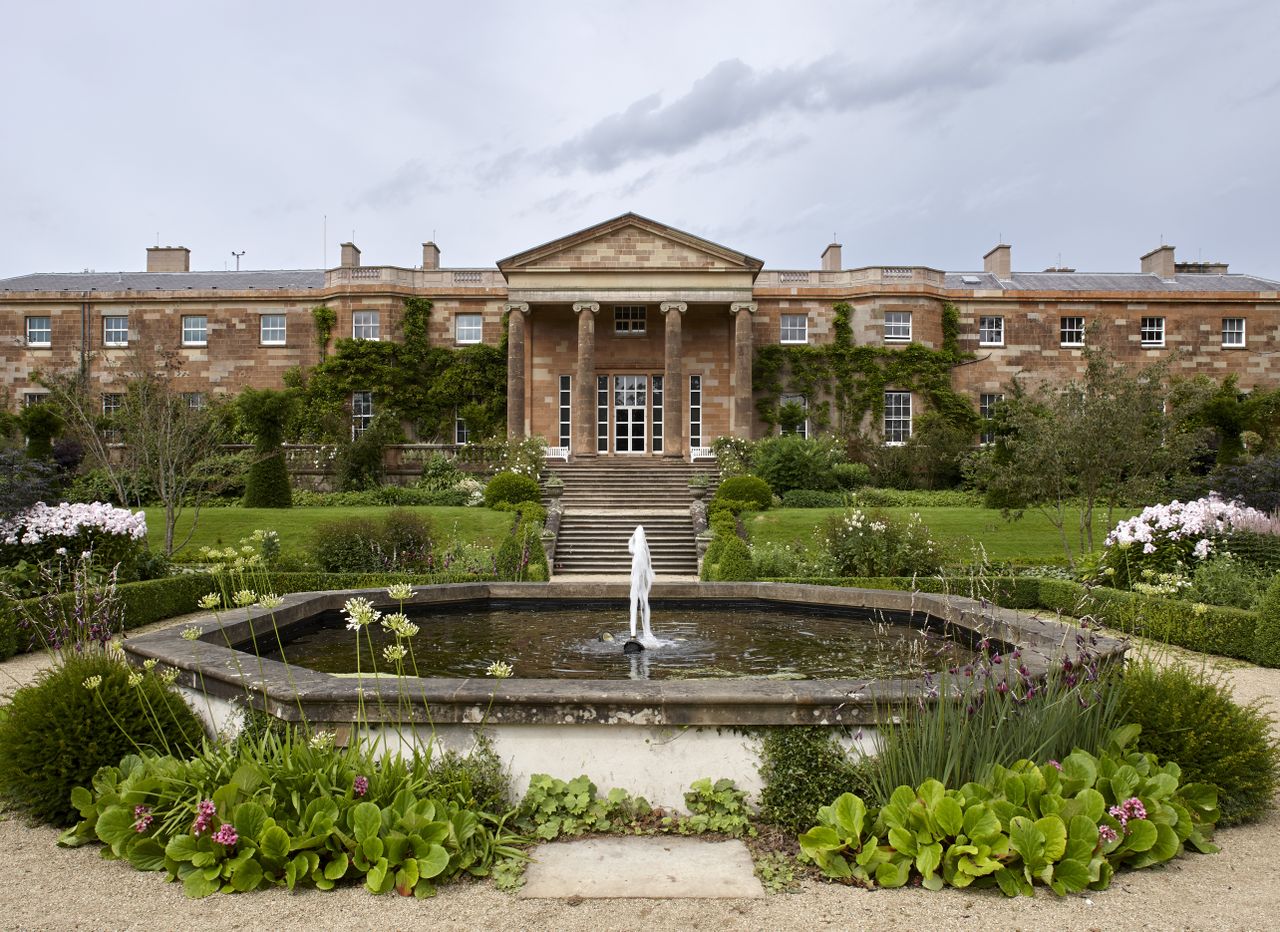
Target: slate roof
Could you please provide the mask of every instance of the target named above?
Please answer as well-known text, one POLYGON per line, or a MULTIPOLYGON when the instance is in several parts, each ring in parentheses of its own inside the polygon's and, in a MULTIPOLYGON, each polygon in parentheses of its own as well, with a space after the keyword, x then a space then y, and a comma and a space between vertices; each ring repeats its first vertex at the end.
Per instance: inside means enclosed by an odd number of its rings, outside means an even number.
POLYGON ((0 280, 0 292, 76 292, 93 291, 104 292, 135 291, 139 292, 199 290, 301 290, 323 287, 325 270, 168 272, 112 272, 36 273, 0 280))
POLYGON ((1244 274, 1215 274, 1181 273, 1169 280, 1147 273, 1013 272, 1011 280, 999 281, 994 274, 985 272, 946 272, 945 287, 953 289, 1028 291, 1170 292, 1175 293, 1220 292, 1263 292, 1280 290, 1280 282, 1244 274))

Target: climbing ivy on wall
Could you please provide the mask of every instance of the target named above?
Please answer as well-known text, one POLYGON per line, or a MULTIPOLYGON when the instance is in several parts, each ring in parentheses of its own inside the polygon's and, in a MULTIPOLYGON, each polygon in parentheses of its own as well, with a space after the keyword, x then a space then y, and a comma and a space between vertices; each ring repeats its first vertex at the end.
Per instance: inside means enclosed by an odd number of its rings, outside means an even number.
POLYGON ((970 401, 951 387, 951 370, 972 357, 959 349, 959 312, 952 303, 942 305, 942 349, 931 349, 915 342, 901 348, 853 344, 850 305, 843 302, 834 305, 833 342, 823 345, 769 345, 756 348, 753 370, 753 385, 758 413, 764 422, 775 427, 787 418, 787 405, 779 405, 782 394, 799 394, 809 399, 808 416, 815 426, 848 438, 857 433, 868 413, 876 423, 883 416, 883 395, 886 390, 910 391, 924 397, 929 407, 948 422, 969 429, 976 429, 978 418, 970 401))
POLYGON ((316 427, 322 423, 336 424, 338 419, 319 417, 317 413, 340 411, 355 391, 372 391, 376 412, 413 425, 419 439, 452 441, 455 413, 464 418, 474 439, 499 435, 505 427, 507 374, 505 323, 503 341, 497 346, 481 344, 459 348, 431 346, 428 331, 433 302, 422 298, 406 298, 398 339, 378 341, 349 339, 338 339, 333 352, 305 374, 297 374, 290 380, 302 388, 312 424, 297 431, 300 439, 318 440, 323 432, 341 433, 343 427, 316 427))

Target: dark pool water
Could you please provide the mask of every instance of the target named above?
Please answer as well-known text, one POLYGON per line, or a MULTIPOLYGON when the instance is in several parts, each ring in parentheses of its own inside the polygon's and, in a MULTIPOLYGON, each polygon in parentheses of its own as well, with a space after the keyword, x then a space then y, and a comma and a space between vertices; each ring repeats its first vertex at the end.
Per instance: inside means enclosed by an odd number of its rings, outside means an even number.
MULTIPOLYGON (((483 676, 493 661, 506 662, 520 678, 653 679, 751 676, 789 679, 911 676, 970 661, 973 652, 933 630, 926 631, 885 613, 867 614, 827 608, 819 610, 767 603, 654 603, 651 614, 653 634, 663 643, 638 655, 625 655, 621 647, 630 634, 626 602, 553 603, 493 602, 405 610, 421 629, 412 644, 418 675, 426 677, 483 676)), ((294 628, 295 635, 285 643, 284 658, 290 663, 329 673, 356 673, 356 634, 346 628, 341 612, 329 612, 294 628)), ((383 648, 395 640, 376 623, 367 629, 372 645, 360 633, 360 670, 369 672, 372 655, 380 672, 395 669, 383 657, 383 648)), ((405 672, 414 673, 407 659, 405 672)))

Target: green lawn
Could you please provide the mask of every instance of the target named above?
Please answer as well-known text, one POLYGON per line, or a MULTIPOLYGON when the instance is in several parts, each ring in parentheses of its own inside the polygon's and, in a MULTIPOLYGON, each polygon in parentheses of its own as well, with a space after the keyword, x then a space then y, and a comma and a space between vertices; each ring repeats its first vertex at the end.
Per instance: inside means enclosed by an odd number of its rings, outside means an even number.
MULTIPOLYGON (((1065 563, 1065 554, 1058 531, 1041 512, 1029 511, 1016 521, 1006 521, 998 510, 976 507, 899 507, 872 509, 902 519, 917 511, 936 539, 955 548, 957 559, 968 560, 974 542, 981 542, 989 559, 995 561, 1011 560, 1065 563)), ((843 509, 777 509, 744 516, 753 543, 776 542, 808 547, 813 543, 815 530, 832 514, 840 513, 843 509)), ((1105 520, 1105 512, 1095 512, 1094 545, 1099 548, 1109 530, 1105 520)), ((1078 519, 1073 514, 1068 523, 1069 538, 1074 550, 1077 542, 1073 532, 1078 519)), ((1117 521, 1131 516, 1130 511, 1115 515, 1117 521)))
MULTIPOLYGON (((178 559, 193 558, 202 546, 233 546, 257 529, 274 530, 280 535, 283 552, 302 555, 307 549, 312 529, 319 523, 357 518, 380 518, 393 509, 388 506, 336 506, 332 507, 298 507, 286 509, 266 509, 230 507, 200 509, 195 533, 190 542, 176 555, 178 559)), ((456 540, 484 545, 495 545, 511 526, 514 515, 482 508, 449 507, 414 507, 406 509, 430 517, 439 540, 456 540)), ((164 517, 162 508, 146 508, 149 543, 154 550, 163 550, 164 517)), ((190 509, 184 509, 175 532, 175 543, 180 543, 190 527, 192 515, 190 509)))

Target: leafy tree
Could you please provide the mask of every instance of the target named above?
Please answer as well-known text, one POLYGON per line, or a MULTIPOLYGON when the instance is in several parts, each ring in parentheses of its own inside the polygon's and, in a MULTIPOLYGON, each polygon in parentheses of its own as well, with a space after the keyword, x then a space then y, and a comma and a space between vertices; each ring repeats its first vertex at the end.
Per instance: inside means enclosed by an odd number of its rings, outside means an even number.
POLYGON ((0 448, 0 520, 6 519, 40 501, 48 501, 56 497, 58 485, 54 468, 51 464, 30 458, 22 451, 15 448, 0 448))
POLYGON ((1114 510, 1128 502, 1155 500, 1173 479, 1185 473, 1205 443, 1204 432, 1186 421, 1186 412, 1169 403, 1163 364, 1134 372, 1117 363, 1103 350, 1088 350, 1085 377, 1058 389, 1046 385, 1029 394, 1013 386, 996 415, 997 441, 993 448, 976 453, 967 465, 969 474, 1015 517, 1028 507, 1040 510, 1059 531, 1067 560, 1074 562, 1073 542, 1080 553, 1094 548, 1093 522, 1098 508, 1105 508, 1107 524, 1114 524, 1114 510), (1073 515, 1079 515, 1076 528, 1068 527, 1073 515))
POLYGON ((26 406, 18 416, 18 422, 27 440, 26 452, 29 457, 36 460, 47 461, 52 459, 53 450, 52 441, 61 432, 64 426, 63 418, 56 405, 47 400, 26 406))
POLYGON ((192 510, 192 526, 179 546, 189 540, 198 522, 201 495, 205 492, 203 463, 218 454, 225 432, 225 420, 214 407, 193 408, 183 392, 186 387, 181 378, 181 361, 172 355, 162 353, 152 357, 138 354, 131 361, 133 372, 127 379, 120 409, 110 416, 102 416, 100 395, 91 391, 83 375, 77 371, 59 375, 42 375, 40 380, 67 419, 67 427, 84 446, 87 460, 104 472, 120 502, 143 504, 135 490, 149 487, 164 510, 164 553, 174 553, 176 523, 188 504, 192 510))
POLYGON ((294 393, 287 391, 245 389, 235 401, 241 418, 253 436, 254 456, 248 474, 243 502, 245 507, 286 508, 291 506, 291 486, 282 448, 284 431, 296 401, 294 393))

